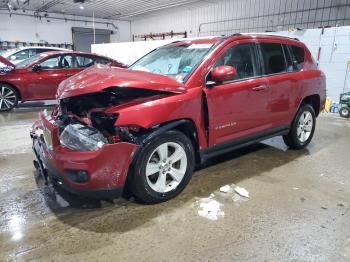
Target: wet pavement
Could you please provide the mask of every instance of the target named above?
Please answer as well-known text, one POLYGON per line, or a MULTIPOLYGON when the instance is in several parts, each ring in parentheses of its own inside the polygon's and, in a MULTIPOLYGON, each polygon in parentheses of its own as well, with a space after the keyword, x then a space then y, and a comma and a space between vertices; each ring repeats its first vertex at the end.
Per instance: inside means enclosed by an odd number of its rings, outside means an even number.
POLYGON ((195 261, 350 261, 350 121, 333 116, 321 116, 318 121, 314 139, 307 149, 299 151, 287 150, 280 137, 221 156, 208 162, 206 166, 196 172, 187 189, 175 199, 159 205, 141 205, 130 200, 120 199, 109 201, 92 200, 76 197, 49 186, 45 186, 34 170, 29 129, 40 108, 20 108, 11 113, 0 114, 0 261, 195 261), (211 196, 220 205, 221 215, 214 221, 198 215, 200 202, 211 196), (223 193, 218 191, 221 186, 234 184, 249 190, 250 199, 240 198, 233 192, 223 193))

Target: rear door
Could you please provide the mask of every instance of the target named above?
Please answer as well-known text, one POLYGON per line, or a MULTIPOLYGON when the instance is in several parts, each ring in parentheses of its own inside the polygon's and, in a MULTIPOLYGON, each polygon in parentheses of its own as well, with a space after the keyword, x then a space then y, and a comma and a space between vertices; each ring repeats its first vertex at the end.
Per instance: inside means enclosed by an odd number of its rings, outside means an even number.
POLYGON ((264 74, 268 80, 269 96, 270 94, 269 103, 267 110, 268 116, 273 127, 277 127, 290 124, 291 120, 291 114, 294 107, 292 104, 293 99, 298 89, 298 79, 293 69, 293 67, 289 52, 285 45, 281 43, 261 40, 259 44, 262 59, 264 74))
MULTIPOLYGON (((209 145, 211 146, 255 133, 266 129, 270 126, 270 122, 268 112, 269 101, 268 82, 262 75, 257 46, 253 39, 252 40, 236 41, 227 46, 214 60, 212 68, 221 65, 227 65, 235 67, 238 73, 236 79, 221 83, 217 83, 213 86, 207 86, 203 89, 207 97, 209 120, 209 145)), ((206 79, 207 83, 211 80, 209 74, 206 79)))

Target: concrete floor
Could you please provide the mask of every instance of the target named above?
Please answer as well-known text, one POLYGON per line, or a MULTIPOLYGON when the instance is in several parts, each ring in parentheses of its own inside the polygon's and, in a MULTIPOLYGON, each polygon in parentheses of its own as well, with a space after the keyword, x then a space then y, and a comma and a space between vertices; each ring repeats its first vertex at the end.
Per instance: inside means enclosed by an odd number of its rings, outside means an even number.
POLYGON ((306 150, 298 151, 287 150, 280 137, 214 159, 204 168, 197 171, 186 190, 178 197, 164 204, 152 205, 141 205, 125 199, 110 201, 95 201, 74 197, 63 192, 58 193, 51 187, 44 187, 40 179, 36 181, 28 131, 39 109, 21 108, 12 113, 0 114, 0 261, 105 261, 109 260, 118 261, 350 261, 350 153, 350 121, 333 116, 320 116, 314 139, 306 150), (198 215, 199 201, 213 193, 225 215, 213 221, 198 215), (219 187, 234 184, 246 188, 250 194, 250 199, 239 199, 233 192, 221 193, 219 187))

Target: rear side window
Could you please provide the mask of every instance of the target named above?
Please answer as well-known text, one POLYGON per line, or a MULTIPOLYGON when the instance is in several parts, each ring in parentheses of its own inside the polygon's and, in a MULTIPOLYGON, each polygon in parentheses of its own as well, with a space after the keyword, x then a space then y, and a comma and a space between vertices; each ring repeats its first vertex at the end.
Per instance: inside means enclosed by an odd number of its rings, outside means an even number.
POLYGON ((284 58, 284 53, 282 47, 282 45, 278 43, 260 43, 263 59, 265 71, 265 74, 275 74, 282 73, 287 71, 285 57, 284 58))
POLYGON ((291 45, 289 48, 291 51, 293 59, 293 65, 294 69, 298 71, 301 70, 304 63, 305 53, 303 48, 296 46, 291 45))
POLYGON ((256 64, 256 57, 255 46, 252 44, 239 44, 232 47, 218 60, 214 66, 214 68, 223 65, 227 65, 235 67, 237 71, 237 76, 235 80, 243 79, 253 77, 259 74, 256 64))
POLYGON ((86 68, 91 66, 94 65, 95 61, 92 57, 88 56, 77 55, 76 57, 77 65, 78 68, 86 68))
POLYGON ((99 64, 106 64, 111 63, 111 61, 107 59, 98 57, 96 57, 96 63, 99 64))

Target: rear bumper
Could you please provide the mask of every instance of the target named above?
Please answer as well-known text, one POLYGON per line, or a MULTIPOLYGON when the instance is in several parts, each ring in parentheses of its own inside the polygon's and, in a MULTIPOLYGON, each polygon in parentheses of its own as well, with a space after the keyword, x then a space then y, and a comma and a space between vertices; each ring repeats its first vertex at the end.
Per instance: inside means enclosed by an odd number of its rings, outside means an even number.
POLYGON ((53 126, 45 125, 45 120, 34 123, 31 133, 31 137, 33 141, 33 149, 40 167, 41 171, 44 175, 49 177, 50 181, 70 192, 75 194, 99 198, 114 198, 118 197, 122 194, 128 170, 137 146, 130 143, 122 143, 110 144, 103 146, 100 150, 94 151, 75 151, 65 148, 59 144, 59 140, 57 136, 58 132, 53 126), (66 171, 75 171, 82 170, 88 173, 88 180, 85 182, 74 182, 66 171), (52 138, 52 146, 47 146, 45 140, 48 140, 41 133, 45 128, 50 130, 52 138))

